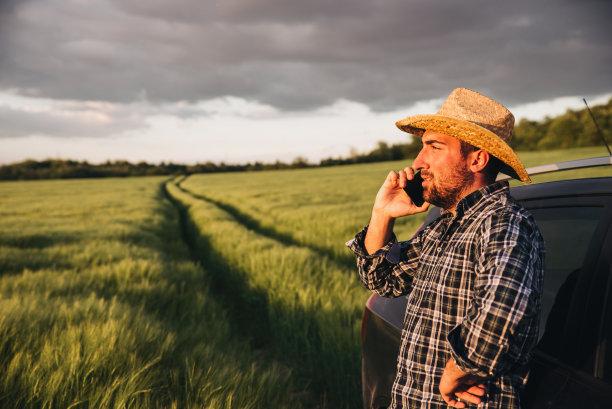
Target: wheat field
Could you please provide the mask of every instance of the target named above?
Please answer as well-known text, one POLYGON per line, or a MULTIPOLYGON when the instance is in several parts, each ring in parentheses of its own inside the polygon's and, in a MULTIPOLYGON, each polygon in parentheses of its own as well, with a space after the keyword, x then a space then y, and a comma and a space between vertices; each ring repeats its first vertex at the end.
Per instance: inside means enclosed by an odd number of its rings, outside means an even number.
MULTIPOLYGON (((163 177, 0 182, 0 373, 0 408, 361 408, 360 361, 360 331, 362 308, 369 294, 358 282, 353 257, 343 244, 367 223, 376 191, 390 169, 400 169, 411 162, 405 161, 326 168, 163 177)), ((605 148, 584 148, 567 151, 520 153, 526 166, 605 154, 605 148)), ((396 231, 400 239, 408 239, 424 219, 424 215, 398 220, 396 231)), ((593 169, 588 175, 612 176, 609 168, 593 169)))

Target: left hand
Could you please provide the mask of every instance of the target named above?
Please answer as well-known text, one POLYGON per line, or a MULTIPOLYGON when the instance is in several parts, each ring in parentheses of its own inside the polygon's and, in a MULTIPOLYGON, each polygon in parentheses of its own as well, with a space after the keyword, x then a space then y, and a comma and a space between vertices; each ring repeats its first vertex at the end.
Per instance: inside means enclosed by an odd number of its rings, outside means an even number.
POLYGON ((456 366, 454 360, 450 358, 446 366, 440 382, 439 389, 442 396, 446 403, 454 408, 461 409, 466 407, 466 402, 478 404, 482 401, 482 397, 486 392, 485 386, 481 383, 483 379, 462 371, 456 366))

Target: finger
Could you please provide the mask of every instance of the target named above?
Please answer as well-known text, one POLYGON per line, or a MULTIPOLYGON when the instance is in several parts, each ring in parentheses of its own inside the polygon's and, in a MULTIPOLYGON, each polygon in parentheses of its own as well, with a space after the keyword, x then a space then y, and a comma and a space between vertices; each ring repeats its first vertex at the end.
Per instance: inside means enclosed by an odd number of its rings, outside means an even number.
POLYGON ((387 174, 386 182, 391 186, 395 186, 397 185, 399 176, 398 175, 395 171, 390 171, 388 175, 387 174))
POLYGON ((484 396, 486 392, 484 385, 474 385, 467 389, 466 392, 470 393, 471 395, 480 396, 484 396))
POLYGON ((444 400, 448 405, 453 407, 459 409, 465 408, 465 403, 460 401, 461 400, 456 397, 456 393, 455 395, 451 394, 441 394, 444 400))
POLYGON ((423 211, 427 210, 430 205, 430 203, 428 202, 424 202, 423 205, 422 205, 416 209, 419 209, 419 212, 423 212, 423 211))
POLYGON ((460 399, 464 401, 469 402, 474 404, 478 404, 481 402, 481 398, 470 393, 466 392, 455 392, 455 395, 460 399))
POLYGON ((466 404, 458 399, 452 399, 448 402, 447 402, 449 405, 453 407, 458 409, 462 409, 466 407, 466 404))
POLYGON ((403 188, 406 186, 407 178, 407 174, 405 170, 400 170, 399 173, 399 187, 403 188))
POLYGON ((403 169, 406 173, 407 177, 408 180, 412 180, 414 177, 415 172, 414 171, 411 167, 407 167, 403 169))

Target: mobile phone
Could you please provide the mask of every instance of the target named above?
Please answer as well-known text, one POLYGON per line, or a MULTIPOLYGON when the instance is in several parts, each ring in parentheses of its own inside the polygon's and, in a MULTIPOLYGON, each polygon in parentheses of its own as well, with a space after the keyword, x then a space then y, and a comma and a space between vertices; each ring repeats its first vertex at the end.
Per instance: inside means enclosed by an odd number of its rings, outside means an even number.
POLYGON ((422 206, 424 202, 423 193, 423 189, 422 185, 423 179, 420 172, 415 173, 413 180, 407 180, 406 186, 404 190, 408 195, 411 199, 414 204, 418 207, 422 206))

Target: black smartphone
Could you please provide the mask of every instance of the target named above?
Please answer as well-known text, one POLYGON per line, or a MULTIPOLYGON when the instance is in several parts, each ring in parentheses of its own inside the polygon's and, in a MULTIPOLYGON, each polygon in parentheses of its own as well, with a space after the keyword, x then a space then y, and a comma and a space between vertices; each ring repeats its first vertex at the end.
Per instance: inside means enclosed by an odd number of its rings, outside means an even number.
POLYGON ((407 184, 404 190, 408 195, 411 199, 414 204, 418 207, 422 206, 424 202, 423 193, 423 189, 422 185, 423 179, 420 172, 415 173, 413 180, 407 180, 407 184))

